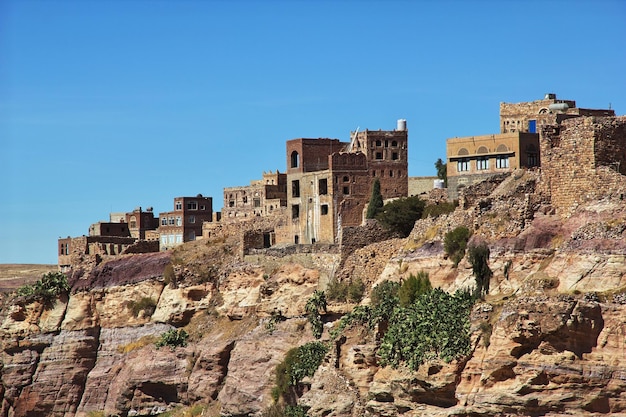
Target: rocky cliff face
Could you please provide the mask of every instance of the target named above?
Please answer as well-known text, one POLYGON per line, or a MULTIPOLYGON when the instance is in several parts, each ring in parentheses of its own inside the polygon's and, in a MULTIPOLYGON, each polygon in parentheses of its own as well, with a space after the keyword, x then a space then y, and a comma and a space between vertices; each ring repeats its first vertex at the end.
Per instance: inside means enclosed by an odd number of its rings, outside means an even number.
MULTIPOLYGON (((466 200, 465 207, 447 216, 419 221, 410 237, 375 243, 355 251, 335 274, 341 279, 358 278, 367 284, 364 304, 368 303, 370 287, 384 280, 400 280, 425 269, 433 285, 451 291, 473 285, 471 266, 464 259, 456 269, 443 253, 443 234, 462 223, 474 230, 473 241, 487 242, 491 250, 490 267, 494 271, 490 294, 471 311, 472 348, 469 355, 451 363, 431 360, 415 371, 381 366, 376 353, 381 341, 379 330, 354 325, 330 344, 332 348, 313 377, 303 380, 298 404, 309 406, 308 416, 481 416, 540 415, 545 416, 626 414, 626 366, 623 360, 626 308, 626 208, 603 200, 580 208, 568 219, 557 218, 534 191, 535 176, 515 175, 486 187, 480 198, 466 200)), ((271 269, 260 258, 246 263, 231 250, 237 243, 225 241, 198 241, 172 253, 125 256, 74 275, 72 293, 47 306, 26 298, 5 298, 0 312, 1 416, 39 416, 154 415, 167 411, 183 413, 194 405, 206 406, 204 415, 261 416, 273 402, 274 371, 289 349, 314 340, 305 315, 305 303, 316 289, 324 289, 329 269, 314 266, 336 262, 319 256, 310 262, 272 260, 271 269), (184 328, 190 336, 187 347, 155 347, 163 331, 184 328), (165 266, 173 263, 176 279, 164 278, 165 266), (140 300, 152 300, 140 309, 140 300)), ((330 340, 330 329, 354 304, 330 303, 321 340, 330 340)))

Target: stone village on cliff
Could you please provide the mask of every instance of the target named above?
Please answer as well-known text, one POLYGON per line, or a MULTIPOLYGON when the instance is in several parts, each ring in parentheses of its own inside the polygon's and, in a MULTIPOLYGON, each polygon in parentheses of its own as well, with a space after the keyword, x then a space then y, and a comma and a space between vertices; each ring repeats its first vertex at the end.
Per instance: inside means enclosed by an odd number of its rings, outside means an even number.
POLYGON ((251 219, 266 219, 260 229, 246 235, 243 250, 293 245, 341 245, 344 229, 362 224, 374 179, 378 179, 384 201, 418 194, 434 200, 464 198, 464 188, 494 175, 522 169, 541 170, 545 191, 558 215, 565 216, 579 203, 602 194, 623 200, 626 187, 626 116, 615 116, 615 111, 577 108, 575 101, 558 99, 555 94, 546 94, 543 99, 530 102, 500 104, 500 133, 448 139, 446 152, 447 174, 447 190, 437 177, 408 177, 408 132, 405 120, 399 119, 395 131, 353 131, 349 142, 325 138, 314 139, 302 138, 289 140, 286 144, 286 172, 264 172, 261 180, 251 180, 250 185, 224 188, 223 212, 213 212, 212 198, 200 195, 173 198, 174 210, 155 214, 152 208, 137 208, 131 212, 111 213, 109 221, 92 224, 86 236, 58 239, 58 265, 61 272, 68 272, 77 264, 87 262, 96 264, 121 254, 155 252, 170 249, 185 242, 210 237, 221 229, 251 219))

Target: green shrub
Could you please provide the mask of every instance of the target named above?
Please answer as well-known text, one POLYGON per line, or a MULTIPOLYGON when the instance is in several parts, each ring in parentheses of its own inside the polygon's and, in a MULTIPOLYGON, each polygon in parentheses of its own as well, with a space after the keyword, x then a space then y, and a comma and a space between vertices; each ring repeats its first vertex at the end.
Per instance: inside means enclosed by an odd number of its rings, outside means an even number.
POLYGON ((336 278, 332 278, 329 283, 327 288, 325 292, 328 300, 343 302, 347 301, 348 284, 342 281, 338 281, 336 278))
POLYGON ((381 211, 384 205, 382 195, 380 191, 380 182, 377 177, 372 184, 372 190, 367 210, 366 215, 366 219, 371 219, 375 218, 377 214, 381 211))
POLYGON ((347 295, 348 301, 355 303, 359 302, 362 300, 365 290, 365 285, 362 280, 357 279, 350 282, 347 287, 347 295))
POLYGON ((432 290, 432 286, 430 282, 428 273, 424 271, 420 271, 417 276, 412 274, 403 282, 398 291, 399 306, 406 307, 413 303, 420 295, 432 290))
POLYGON ((468 228, 463 226, 459 226, 447 233, 444 238, 444 251, 451 259, 456 267, 461 260, 465 255, 467 243, 471 234, 468 228))
POLYGON ((375 218, 388 230, 399 234, 403 237, 407 237, 412 230, 417 220, 421 218, 425 206, 425 202, 420 200, 418 196, 402 198, 386 203, 375 218))
POLYGON ((141 312, 143 311, 147 317, 151 316, 154 312, 156 308, 157 303, 153 298, 147 297, 143 297, 138 301, 128 301, 127 306, 131 311, 134 317, 138 317, 141 312))
POLYGON ((467 292, 459 291, 454 295, 450 295, 438 288, 423 294, 416 299, 414 303, 405 308, 396 309, 395 313, 389 323, 389 327, 383 338, 378 353, 381 358, 381 364, 396 367, 403 362, 412 370, 416 370, 425 360, 439 358, 447 362, 468 354, 470 350, 470 330, 469 314, 474 300, 467 292))
POLYGON ((386 280, 381 283, 372 289, 371 297, 371 307, 373 311, 373 315, 378 318, 385 320, 389 319, 392 315, 395 308, 399 306, 398 292, 400 287, 400 283, 386 280))
POLYGON ((476 291, 474 295, 477 298, 482 298, 489 293, 490 280, 493 275, 493 273, 489 267, 488 262, 490 254, 490 250, 486 244, 483 243, 475 246, 470 246, 468 255, 469 261, 472 266, 473 274, 476 281, 476 291))
POLYGON ((320 310, 323 310, 325 314, 327 311, 327 303, 325 294, 323 291, 315 290, 312 296, 308 300, 305 306, 305 309, 307 314, 307 318, 312 327, 312 331, 315 338, 317 339, 321 338, 323 331, 323 323, 321 319, 320 310))
POLYGON ((178 330, 172 329, 168 331, 161 334, 160 339, 156 343, 156 347, 158 348, 166 346, 170 347, 172 350, 178 347, 183 347, 187 345, 187 340, 189 336, 185 330, 182 329, 178 330))
POLYGON ((327 345, 321 342, 310 342, 288 351, 283 361, 276 366, 276 385, 272 392, 273 399, 276 401, 282 396, 287 402, 294 402, 297 387, 304 377, 312 377, 324 358, 328 350, 327 345))
POLYGON ((453 202, 442 202, 438 204, 431 204, 426 206, 422 214, 422 218, 426 218, 430 217, 435 218, 439 217, 440 215, 447 214, 454 212, 458 205, 458 200, 454 200, 453 202))
POLYGON ((42 278, 31 285, 25 285, 17 289, 17 294, 20 296, 31 296, 45 303, 48 303, 63 293, 67 293, 70 288, 66 277, 63 273, 57 272, 50 272, 42 276, 42 278))
POLYGON ((306 417, 308 411, 310 407, 301 406, 297 405, 286 405, 274 403, 262 412, 262 417, 306 417))

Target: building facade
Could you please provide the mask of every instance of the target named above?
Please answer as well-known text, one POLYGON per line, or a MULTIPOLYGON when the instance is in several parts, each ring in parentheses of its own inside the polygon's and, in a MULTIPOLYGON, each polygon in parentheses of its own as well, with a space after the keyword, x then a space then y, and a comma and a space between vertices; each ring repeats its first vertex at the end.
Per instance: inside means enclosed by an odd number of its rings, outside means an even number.
POLYGON ((257 217, 273 216, 281 212, 279 208, 287 206, 287 175, 278 171, 274 172, 264 172, 261 180, 252 180, 248 186, 232 187, 224 188, 223 221, 225 223, 257 217))
POLYGON ((332 244, 338 242, 343 227, 360 225, 370 197, 372 184, 375 179, 379 179, 384 200, 408 196, 408 133, 406 129, 406 122, 402 120, 398 125, 399 129, 391 131, 370 131, 352 132, 350 142, 342 142, 337 139, 322 138, 318 139, 299 138, 288 141, 286 145, 287 168, 287 210, 288 222, 276 232, 277 243, 287 243, 304 244, 323 243, 332 244))
POLYGON ((509 172, 519 168, 531 168, 541 166, 541 152, 539 132, 545 124, 559 124, 565 120, 585 116, 615 116, 614 110, 576 108, 576 101, 558 99, 556 94, 549 93, 541 100, 517 103, 500 103, 500 133, 498 134, 451 138, 446 141, 448 195, 449 199, 456 199, 463 188, 480 181, 496 173, 509 172))
POLYGON ((203 222, 210 222, 213 220, 212 197, 203 197, 200 193, 195 197, 176 197, 174 200, 174 211, 159 213, 159 224, 158 231, 160 239, 160 246, 161 250, 166 250, 179 245, 185 242, 192 241, 202 237, 202 226, 203 222))

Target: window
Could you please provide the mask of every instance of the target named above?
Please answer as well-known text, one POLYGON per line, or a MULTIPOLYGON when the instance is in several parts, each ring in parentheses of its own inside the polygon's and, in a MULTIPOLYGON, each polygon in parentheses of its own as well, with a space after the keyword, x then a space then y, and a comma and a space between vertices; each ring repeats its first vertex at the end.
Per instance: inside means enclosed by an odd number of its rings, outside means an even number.
POLYGON ((191 215, 192 216, 188 216, 188 223, 195 223, 196 221, 195 216, 191 215))
POLYGON ((229 204, 229 207, 233 207, 235 206, 235 202, 234 200, 230 200, 228 204, 229 204))
POLYGON ((350 190, 349 186, 344 186, 343 189, 343 193, 344 195, 348 195, 350 194, 350 190))
POLYGON ((299 205, 292 205, 292 219, 298 219, 299 217, 299 205))
POLYGON ((479 157, 478 159, 477 157, 476 164, 477 170, 487 170, 489 167, 489 158, 487 157, 479 157))
POLYGON ((182 226, 182 218, 179 216, 177 216, 176 219, 176 225, 178 226, 182 226))
POLYGON ((538 154, 536 153, 529 153, 527 154, 528 160, 528 167, 535 167, 539 165, 538 160, 538 154))
POLYGON ((183 243, 183 235, 181 234, 177 234, 175 235, 176 243, 183 243))
POLYGON ((381 140, 376 140, 375 145, 378 147, 382 146, 382 144, 381 140))
POLYGON ((460 172, 469 171, 469 159, 465 158, 464 158, 457 161, 457 171, 460 172))
POLYGON ((165 217, 161 218, 161 224, 162 226, 166 226, 167 224, 167 219, 168 218, 165 217))
POLYGON ((253 201, 253 205, 255 208, 259 208, 261 205, 261 203, 260 198, 254 198, 253 201))
POLYGON ((162 235, 161 238, 161 245, 166 246, 167 244, 167 235, 162 235))
POLYGON ((188 241, 194 241, 196 237, 195 230, 194 232, 193 230, 188 233, 188 241))
POLYGON ((173 217, 169 217, 168 222, 169 225, 175 225, 175 218, 173 217))
POLYGON ((381 152, 376 152, 375 157, 375 159, 380 160, 384 159, 383 158, 383 153, 381 152))
POLYGON ((291 160, 291 168, 298 168, 299 166, 299 155, 297 151, 293 151, 290 158, 291 160))
POLYGON ((507 156, 497 156, 496 159, 496 168, 500 169, 509 168, 509 157, 507 156))
POLYGON ((343 182, 349 182, 349 176, 344 176, 343 178, 343 182))
POLYGON ((206 206, 205 205, 201 205, 200 208, 200 210, 205 211, 206 210, 206 206))
POLYGON ((385 146, 386 148, 390 145, 389 144, 388 140, 385 140, 385 146))
POLYGON ((397 147, 398 145, 397 141, 392 141, 391 145, 393 146, 391 147, 397 147))
POLYGON ((375 177, 376 177, 376 172, 374 169, 372 172, 372 176, 375 177))
POLYGON ((130 219, 129 227, 131 228, 135 228, 137 227, 136 220, 135 216, 132 216, 130 219))
POLYGON ((242 199, 243 204, 247 204, 247 198, 245 195, 242 199))
POLYGON ((294 237, 294 242, 295 244, 299 244, 299 237, 300 236, 296 235, 294 237))
POLYGON ((176 201, 175 204, 175 210, 182 210, 182 202, 180 201, 176 201))
POLYGON ((324 179, 320 179, 318 182, 319 194, 322 195, 327 195, 328 193, 327 180, 325 177, 324 179))
POLYGON ((399 158, 398 154, 397 152, 393 152, 392 155, 392 160, 398 160, 399 158))
POLYGON ((292 181, 292 197, 300 197, 300 193, 299 180, 296 180, 292 181))
POLYGON ((321 215, 327 215, 328 213, 328 205, 326 204, 322 205, 321 206, 321 215))
POLYGON ((197 202, 195 201, 191 201, 187 202, 187 210, 197 210, 197 202))

